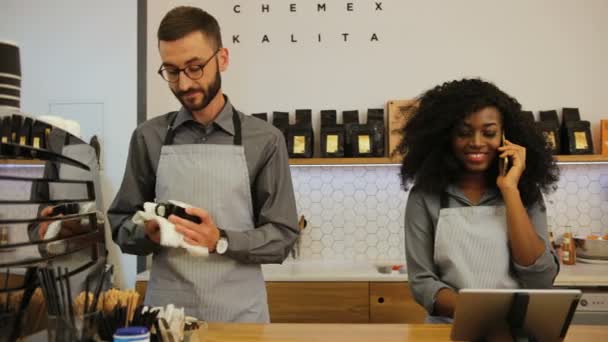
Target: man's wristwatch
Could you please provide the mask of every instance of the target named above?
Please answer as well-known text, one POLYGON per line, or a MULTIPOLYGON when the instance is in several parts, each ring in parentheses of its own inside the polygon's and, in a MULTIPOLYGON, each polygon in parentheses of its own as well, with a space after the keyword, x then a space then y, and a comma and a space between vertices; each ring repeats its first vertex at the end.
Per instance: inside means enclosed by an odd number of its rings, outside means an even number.
POLYGON ((216 245, 215 250, 219 255, 223 254, 227 251, 228 247, 228 241, 226 232, 222 229, 218 228, 219 233, 220 237, 216 245))

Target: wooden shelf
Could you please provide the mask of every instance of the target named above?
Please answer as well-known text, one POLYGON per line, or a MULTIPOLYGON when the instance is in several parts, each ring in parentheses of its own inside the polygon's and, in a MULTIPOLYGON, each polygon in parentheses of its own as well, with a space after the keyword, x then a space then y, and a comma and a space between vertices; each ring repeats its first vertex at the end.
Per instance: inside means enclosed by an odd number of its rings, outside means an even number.
POLYGON ((368 158, 293 158, 289 159, 289 164, 296 166, 312 166, 335 165, 363 165, 361 166, 370 165, 396 165, 400 163, 387 157, 370 157, 368 158))
MULTIPOLYGON (((359 165, 363 166, 368 165, 399 165, 400 161, 392 159, 388 157, 372 157, 368 158, 293 158, 289 159, 289 164, 293 166, 311 166, 340 165, 344 166, 355 165, 359 165)), ((608 164, 608 156, 600 155, 558 155, 554 157, 559 164, 578 163, 587 163, 591 164, 596 163, 604 163, 608 164)))
POLYGON ((34 159, 36 160, 28 159, 0 159, 0 165, 44 165, 45 161, 44 160, 34 159))
POLYGON ((608 163, 608 156, 602 155, 558 155, 554 157, 558 163, 608 163))

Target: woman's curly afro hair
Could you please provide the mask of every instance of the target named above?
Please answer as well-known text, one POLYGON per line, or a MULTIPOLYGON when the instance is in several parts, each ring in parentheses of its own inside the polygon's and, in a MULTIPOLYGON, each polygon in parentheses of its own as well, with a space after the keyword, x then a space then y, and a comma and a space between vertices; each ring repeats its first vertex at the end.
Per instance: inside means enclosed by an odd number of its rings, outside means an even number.
MULTIPOLYGON (((526 148, 526 167, 519 183, 519 189, 524 205, 528 206, 540 200, 542 191, 546 193, 555 189, 554 183, 558 180, 559 172, 542 133, 537 129, 533 121, 523 115, 521 105, 513 98, 499 89, 494 84, 478 79, 463 79, 445 83, 428 90, 419 97, 416 105, 410 108, 413 114, 402 130, 403 137, 395 152, 404 156, 401 168, 401 179, 403 187, 407 190, 412 182, 424 192, 440 193, 447 185, 455 183, 466 170, 453 154, 451 145, 453 128, 469 115, 487 107, 494 107, 501 113, 503 127, 508 140, 526 148)), ((496 160, 486 173, 489 184, 494 184, 498 173, 498 168, 496 160)))

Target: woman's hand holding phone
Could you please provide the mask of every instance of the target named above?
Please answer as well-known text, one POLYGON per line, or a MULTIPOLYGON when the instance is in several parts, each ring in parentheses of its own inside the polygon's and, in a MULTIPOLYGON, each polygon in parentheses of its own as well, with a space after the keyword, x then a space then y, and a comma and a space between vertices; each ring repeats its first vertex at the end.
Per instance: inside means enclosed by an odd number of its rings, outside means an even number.
POLYGON ((498 147, 499 159, 499 175, 497 179, 497 186, 502 190, 512 188, 517 189, 519 181, 525 169, 526 161, 526 149, 520 145, 514 144, 504 138, 504 134, 503 133, 502 146, 498 147))

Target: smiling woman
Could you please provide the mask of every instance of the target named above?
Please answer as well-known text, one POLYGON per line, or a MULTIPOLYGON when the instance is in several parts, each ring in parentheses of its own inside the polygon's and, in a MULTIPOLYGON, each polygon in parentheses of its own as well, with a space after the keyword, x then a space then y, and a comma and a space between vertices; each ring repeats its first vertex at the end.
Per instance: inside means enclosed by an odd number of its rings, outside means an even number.
POLYGON ((424 93, 419 99, 412 118, 403 129, 403 139, 397 151, 404 155, 401 173, 403 186, 407 189, 413 183, 406 207, 405 224, 405 240, 409 279, 415 299, 427 309, 429 322, 448 322, 453 316, 458 290, 465 288, 550 288, 558 271, 557 259, 548 239, 545 208, 541 192, 550 190, 557 179, 557 169, 543 138, 535 129, 532 121, 524 116, 519 103, 492 84, 478 79, 466 79, 442 84, 424 93), (504 169, 498 161, 508 160, 509 169, 504 169))

